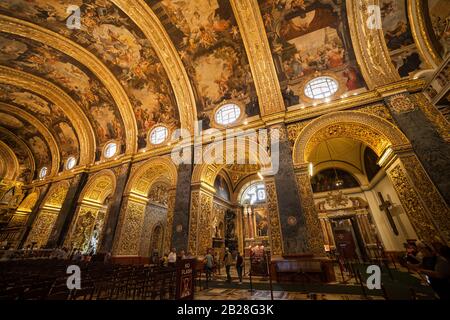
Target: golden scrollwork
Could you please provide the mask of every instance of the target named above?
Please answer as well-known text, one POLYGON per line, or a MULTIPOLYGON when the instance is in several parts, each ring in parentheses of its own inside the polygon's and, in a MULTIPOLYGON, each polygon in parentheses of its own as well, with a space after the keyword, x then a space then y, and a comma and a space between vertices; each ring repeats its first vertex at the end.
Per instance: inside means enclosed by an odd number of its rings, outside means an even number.
POLYGON ((307 240, 309 252, 318 255, 324 255, 324 243, 322 230, 319 219, 314 202, 312 189, 309 176, 307 172, 304 172, 296 175, 297 184, 302 205, 303 213, 304 213, 307 233, 307 240))
POLYGON ((416 108, 415 104, 413 103, 408 95, 404 94, 395 94, 397 95, 390 96, 388 99, 388 105, 393 112, 397 114, 405 113, 410 112, 415 110, 416 108))
POLYGON ((300 134, 300 133, 303 129, 310 121, 311 120, 305 120, 307 121, 302 121, 291 124, 287 126, 288 134, 288 138, 292 146, 294 145, 295 141, 300 134))
POLYGON ((280 88, 264 26, 257 0, 232 0, 231 3, 242 37, 248 58, 258 96, 261 115, 263 116, 285 111, 285 107, 280 88))
POLYGON ((388 108, 382 103, 377 103, 379 104, 370 105, 357 109, 360 113, 361 112, 373 115, 384 119, 392 123, 394 123, 394 121, 390 113, 388 108))
POLYGON ((281 256, 283 253, 283 245, 281 231, 279 216, 277 194, 276 196, 275 182, 270 180, 266 182, 267 204, 269 220, 269 224, 270 242, 271 252, 273 256, 281 256))
POLYGON ((400 158, 413 184, 417 190, 436 226, 441 232, 441 234, 445 237, 447 242, 450 242, 450 210, 434 185, 426 173, 424 169, 415 155, 400 158))
POLYGON ((47 211, 42 209, 35 221, 28 237, 25 244, 28 245, 35 243, 35 248, 40 248, 46 245, 49 238, 51 232, 56 221, 57 215, 53 212, 47 211))
POLYGON ((189 228, 188 249, 191 254, 195 254, 193 253, 196 252, 198 239, 197 240, 198 224, 198 218, 200 198, 200 191, 196 190, 195 190, 191 192, 191 204, 190 209, 189 228))
POLYGON ((387 173, 399 197, 400 201, 408 216, 419 238, 429 243, 441 239, 438 232, 431 219, 427 216, 427 211, 420 200, 417 192, 408 180, 406 173, 399 163, 395 167, 387 171, 387 173))
POLYGON ((351 37, 356 57, 365 81, 370 89, 383 85, 394 82, 400 79, 398 74, 391 61, 385 41, 382 28, 370 27, 369 6, 374 5, 380 6, 380 0, 346 0, 347 12, 351 37))
POLYGON ((164 252, 168 252, 168 250, 170 250, 173 231, 173 227, 174 209, 175 205, 176 189, 172 189, 168 191, 168 198, 167 219, 167 223, 164 242, 163 249, 164 252))
POLYGON ((129 198, 126 204, 126 208, 121 213, 119 223, 120 229, 118 228, 119 235, 118 240, 115 241, 115 246, 114 255, 138 255, 139 253, 140 242, 145 213, 145 204, 136 202, 130 199, 129 198))

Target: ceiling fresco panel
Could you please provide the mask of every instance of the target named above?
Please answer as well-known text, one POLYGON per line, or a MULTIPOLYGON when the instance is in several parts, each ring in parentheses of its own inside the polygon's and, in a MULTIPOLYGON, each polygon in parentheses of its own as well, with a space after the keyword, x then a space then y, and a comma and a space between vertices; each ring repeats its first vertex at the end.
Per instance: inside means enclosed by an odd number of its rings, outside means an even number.
POLYGON ((191 81, 196 98, 199 118, 209 123, 213 109, 225 101, 234 101, 244 107, 247 115, 251 116, 259 113, 256 102, 256 93, 249 64, 239 30, 229 0, 203 0, 193 1, 171 0, 146 0, 147 3, 160 20, 178 51, 191 81))
POLYGON ((33 169, 35 166, 34 159, 31 152, 28 148, 26 144, 15 136, 9 131, 1 127, 0 128, 0 133, 2 137, 2 142, 4 142, 10 149, 14 151, 16 157, 19 163, 19 174, 16 180, 25 183, 30 182, 33 178, 34 171, 33 169))
MULTIPOLYGON (((29 21, 58 33, 81 45, 99 58, 112 72, 122 85, 128 95, 133 106, 139 131, 140 147, 145 143, 145 138, 149 130, 154 124, 161 122, 171 127, 179 127, 179 117, 174 95, 166 73, 149 41, 135 24, 117 7, 109 1, 101 0, 54 1, 22 0, 8 0, 0 2, 0 13, 29 21), (80 7, 81 17, 81 29, 69 29, 66 25, 66 20, 69 15, 66 11, 69 5, 76 5, 80 7)), ((110 103, 94 109, 94 114, 103 119, 107 109, 113 107, 110 103)))
POLYGON ((363 88, 365 84, 357 65, 348 29, 346 13, 345 2, 340 0, 258 0, 260 8, 272 52, 272 54, 286 105, 288 106, 304 102, 307 98, 304 93, 304 85, 313 78, 322 75, 329 75, 338 81, 341 94, 363 88))

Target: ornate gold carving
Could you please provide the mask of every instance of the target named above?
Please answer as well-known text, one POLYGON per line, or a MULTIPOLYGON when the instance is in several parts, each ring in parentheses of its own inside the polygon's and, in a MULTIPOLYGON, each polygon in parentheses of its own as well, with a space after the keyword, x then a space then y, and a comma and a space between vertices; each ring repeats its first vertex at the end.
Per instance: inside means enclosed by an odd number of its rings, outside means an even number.
POLYGON ((427 211, 424 207, 419 199, 419 195, 407 179, 406 173, 399 163, 392 170, 388 170, 387 173, 390 179, 409 218, 419 238, 420 239, 430 243, 437 240, 440 241, 439 233, 426 213, 427 211))
POLYGON ((310 153, 316 145, 325 139, 340 137, 346 137, 359 140, 367 144, 380 156, 386 146, 409 145, 409 142, 402 132, 393 124, 383 119, 376 116, 357 111, 340 111, 324 115, 312 121, 303 129, 295 142, 293 156, 295 165, 297 166, 307 162, 310 153))
POLYGON ((384 104, 380 103, 378 104, 372 105, 361 107, 363 108, 358 109, 358 111, 376 116, 384 119, 392 123, 394 123, 394 121, 388 109, 384 104))
POLYGON ((440 195, 438 191, 426 173, 419 161, 415 155, 413 155, 406 157, 402 157, 401 160, 412 182, 419 194, 435 224, 445 238, 447 242, 450 242, 450 211, 445 202, 440 195))
POLYGON ((75 59, 84 65, 100 79, 111 94, 121 114, 124 123, 126 140, 126 152, 131 153, 137 151, 137 126, 132 106, 125 91, 113 74, 109 70, 97 57, 81 46, 74 42, 59 34, 28 22, 11 17, 0 15, 0 30, 9 33, 32 39, 41 43, 52 47, 75 59))
POLYGON ((305 219, 307 234, 307 239, 309 252, 318 255, 324 255, 324 246, 323 235, 321 227, 319 218, 315 207, 311 185, 310 180, 308 173, 302 173, 296 175, 297 184, 299 191, 300 198, 305 219))
POLYGON ((367 84, 370 89, 396 81, 400 79, 398 74, 391 61, 385 41, 382 28, 369 28, 367 21, 369 20, 368 5, 376 5, 380 6, 380 0, 347 0, 346 2, 349 25, 352 42, 357 60, 364 78, 367 84))
POLYGON ((68 185, 65 183, 60 183, 51 189, 44 203, 46 205, 44 206, 49 206, 57 208, 61 208, 64 201, 67 193, 68 191, 68 185))
POLYGON ((49 238, 51 232, 56 221, 57 214, 44 210, 42 210, 39 214, 35 221, 28 237, 26 241, 25 245, 30 245, 34 242, 36 243, 35 248, 40 248, 46 245, 49 238))
POLYGON ((309 120, 307 121, 303 121, 288 125, 287 127, 288 133, 288 138, 292 146, 294 145, 295 141, 300 134, 303 129, 310 121, 309 120))
POLYGON ((120 230, 118 227, 119 236, 117 242, 115 245, 115 255, 138 255, 139 253, 140 242, 145 213, 145 204, 134 202, 133 200, 129 199, 126 204, 126 208, 121 213, 121 218, 119 222, 120 230))
POLYGON ((269 223, 270 241, 271 252, 273 256, 281 256, 283 252, 283 246, 279 216, 277 195, 276 194, 275 185, 274 181, 266 181, 267 205, 269 219, 269 223))
MULTIPOLYGON (((79 139, 80 151, 80 165, 87 164, 94 162, 95 157, 96 143, 94 135, 94 131, 86 115, 78 104, 66 93, 61 89, 53 84, 41 78, 28 73, 13 69, 4 66, 0 66, 0 83, 8 84, 12 84, 23 89, 32 91, 47 98, 58 106, 62 110, 64 111, 73 125, 79 139)), ((52 173, 58 172, 59 162, 52 161, 52 173)))
POLYGON ((259 100, 260 110, 262 116, 273 114, 285 110, 284 102, 282 96, 270 49, 258 4, 256 0, 232 0, 231 4, 243 39, 259 100))
POLYGON ((197 249, 198 218, 200 198, 200 191, 196 190, 191 192, 191 205, 190 209, 189 228, 189 232, 188 249, 191 254, 195 253, 197 249))
POLYGON ((171 248, 171 242, 173 230, 173 224, 174 212, 176 193, 176 189, 173 189, 168 191, 168 200, 167 219, 167 223, 165 237, 163 249, 164 252, 168 252, 171 248))
POLYGON ((410 112, 415 110, 416 108, 414 104, 411 100, 408 95, 404 94, 398 94, 392 96, 388 98, 388 103, 389 107, 393 110, 393 112, 398 114, 410 112))
POLYGON ((89 249, 88 248, 97 217, 98 210, 94 210, 90 208, 84 207, 82 206, 79 211, 71 236, 67 237, 66 242, 66 246, 73 248, 78 248, 85 252, 89 249))
POLYGON ((180 116, 181 126, 187 130, 193 132, 197 118, 197 110, 193 91, 188 76, 177 51, 169 37, 166 31, 157 17, 147 4, 142 0, 134 0, 131 2, 128 0, 113 0, 111 1, 132 19, 150 41, 166 71, 172 86, 176 98, 180 116))
POLYGON ((418 93, 413 96, 419 107, 426 116, 435 126, 442 138, 447 141, 450 141, 450 125, 446 118, 436 109, 434 105, 430 103, 423 93, 418 93))

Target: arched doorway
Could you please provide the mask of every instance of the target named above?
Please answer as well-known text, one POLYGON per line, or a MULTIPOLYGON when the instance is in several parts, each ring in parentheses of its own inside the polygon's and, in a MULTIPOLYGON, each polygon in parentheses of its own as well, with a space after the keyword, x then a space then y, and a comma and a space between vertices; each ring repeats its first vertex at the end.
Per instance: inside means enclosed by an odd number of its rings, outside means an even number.
POLYGON ((116 179, 114 173, 109 170, 104 170, 91 177, 80 196, 79 204, 74 218, 65 241, 65 246, 71 249, 79 249, 83 253, 94 254, 98 252, 102 237, 104 233, 104 227, 108 214, 108 207, 111 196, 115 189, 116 179))

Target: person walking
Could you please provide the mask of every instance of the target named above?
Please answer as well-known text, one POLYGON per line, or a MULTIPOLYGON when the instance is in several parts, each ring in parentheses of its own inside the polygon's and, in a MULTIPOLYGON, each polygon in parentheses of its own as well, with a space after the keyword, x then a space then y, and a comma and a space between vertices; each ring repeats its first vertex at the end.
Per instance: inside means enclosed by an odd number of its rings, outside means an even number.
POLYGON ((239 284, 242 284, 243 279, 242 275, 244 262, 243 258, 240 254, 240 252, 237 252, 236 265, 236 269, 238 274, 239 280, 239 284))
POLYGON ((227 282, 231 283, 232 281, 231 275, 230 272, 231 267, 233 264, 233 258, 231 253, 227 247, 225 250, 225 254, 223 259, 226 269, 227 278, 227 282))
POLYGON ((204 259, 205 263, 205 268, 207 280, 210 281, 211 279, 212 272, 213 266, 213 259, 214 259, 210 251, 209 249, 206 254, 204 259))

